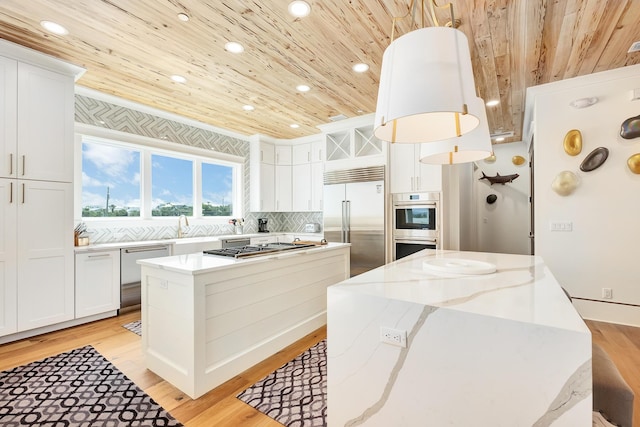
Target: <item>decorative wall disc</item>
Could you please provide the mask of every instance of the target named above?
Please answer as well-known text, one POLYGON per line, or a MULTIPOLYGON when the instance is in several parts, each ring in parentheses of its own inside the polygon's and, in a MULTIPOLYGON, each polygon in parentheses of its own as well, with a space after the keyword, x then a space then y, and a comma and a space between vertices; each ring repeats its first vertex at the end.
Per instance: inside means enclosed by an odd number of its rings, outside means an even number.
POLYGON ((569 171, 561 171, 555 178, 552 184, 552 189, 558 194, 562 196, 567 196, 571 194, 577 187, 579 182, 577 176, 573 172, 569 171))
POLYGON ((626 139, 632 139, 640 136, 640 115, 638 116, 632 117, 625 120, 621 125, 620 136, 626 139))
POLYGON ((579 154, 582 150, 582 138, 581 133, 578 129, 573 129, 568 132, 565 136, 563 144, 564 149, 567 154, 571 156, 575 156, 579 154))
POLYGON ((587 172, 592 171, 596 169, 602 165, 607 159, 609 154, 609 150, 604 147, 598 147, 586 156, 580 166, 580 170, 587 172))
POLYGON ((512 157, 512 163, 517 166, 523 165, 525 163, 525 159, 523 156, 517 155, 512 157))
POLYGON ((640 153, 637 153, 633 155, 627 160, 627 164, 630 170, 635 174, 640 174, 640 153))

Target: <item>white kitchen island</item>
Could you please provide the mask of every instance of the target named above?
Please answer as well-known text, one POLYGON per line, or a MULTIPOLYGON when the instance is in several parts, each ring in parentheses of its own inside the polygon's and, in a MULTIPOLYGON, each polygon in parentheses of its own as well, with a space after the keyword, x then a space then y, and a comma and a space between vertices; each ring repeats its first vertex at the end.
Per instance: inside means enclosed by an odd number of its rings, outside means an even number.
POLYGON ((426 250, 332 286, 328 290, 328 427, 345 426, 570 426, 592 426, 591 333, 541 258, 533 256, 426 250), (460 267, 466 264, 473 269, 493 265, 498 269, 494 273, 470 275, 440 271, 460 267), (386 333, 392 341, 406 333, 406 348, 381 342, 381 328, 392 328, 386 333))
POLYGON ((142 260, 138 261, 142 268, 142 347, 148 368, 191 397, 195 399, 318 328, 326 324, 326 288, 347 278, 350 270, 349 244, 330 243, 322 246, 281 252, 274 254, 236 259, 199 253, 142 260))

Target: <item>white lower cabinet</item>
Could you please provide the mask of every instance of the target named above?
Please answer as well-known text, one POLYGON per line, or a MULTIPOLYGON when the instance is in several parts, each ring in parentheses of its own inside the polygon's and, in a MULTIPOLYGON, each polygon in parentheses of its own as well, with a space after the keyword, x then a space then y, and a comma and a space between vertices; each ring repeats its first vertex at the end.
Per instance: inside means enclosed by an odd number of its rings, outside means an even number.
POLYGON ((2 210, 0 208, 0 232, 0 336, 8 335, 17 332, 17 259, 16 255, 17 235, 16 224, 17 210, 15 200, 15 191, 17 184, 17 180, 4 179, 0 179, 0 197, 2 210))
POLYGON ((80 253, 75 255, 75 317, 80 318, 116 310, 120 308, 120 250, 80 253))
POLYGON ((74 319, 73 199, 73 184, 55 182, 10 180, 15 183, 12 201, 17 213, 17 328, 19 332, 74 319))

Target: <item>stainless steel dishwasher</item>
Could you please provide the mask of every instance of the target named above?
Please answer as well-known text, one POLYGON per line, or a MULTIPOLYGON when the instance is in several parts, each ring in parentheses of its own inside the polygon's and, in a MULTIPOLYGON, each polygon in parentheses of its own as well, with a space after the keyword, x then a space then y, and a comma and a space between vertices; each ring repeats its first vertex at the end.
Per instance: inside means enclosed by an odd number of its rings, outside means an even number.
POLYGON ((170 245, 155 244, 157 245, 138 246, 121 249, 121 270, 120 274, 121 298, 120 309, 138 305, 141 303, 141 266, 136 263, 137 260, 144 259, 168 256, 171 254, 170 245))
POLYGON ((250 245, 250 238, 246 237, 239 237, 235 238, 225 238, 221 239, 221 244, 222 248, 228 248, 241 247, 250 245))

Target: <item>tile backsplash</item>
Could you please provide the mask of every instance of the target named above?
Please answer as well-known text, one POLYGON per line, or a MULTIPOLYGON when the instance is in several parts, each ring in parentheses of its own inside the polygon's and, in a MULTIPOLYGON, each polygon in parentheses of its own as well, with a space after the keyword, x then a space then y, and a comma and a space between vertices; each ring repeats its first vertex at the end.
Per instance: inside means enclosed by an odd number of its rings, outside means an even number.
MULTIPOLYGON (((249 141, 221 134, 167 119, 82 95, 76 94, 75 101, 75 122, 104 128, 216 151, 244 157, 244 206, 249 206, 250 192, 249 141)), ((177 221, 175 226, 132 226, 122 227, 115 225, 107 227, 92 227, 89 222, 88 229, 92 243, 103 243, 152 240, 174 238, 177 234, 177 221)), ((257 233, 257 218, 268 217, 268 229, 272 232, 304 232, 304 223, 313 222, 322 223, 322 212, 263 213, 245 212, 245 220, 244 233, 257 233)), ((234 234, 235 230, 231 224, 205 224, 189 226, 187 237, 234 234)))

